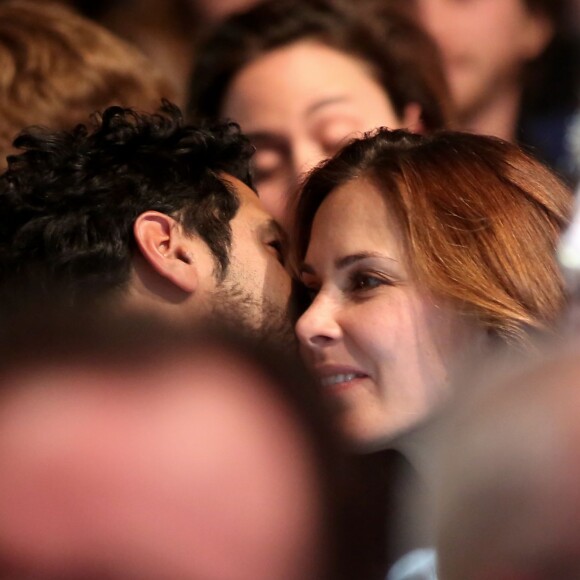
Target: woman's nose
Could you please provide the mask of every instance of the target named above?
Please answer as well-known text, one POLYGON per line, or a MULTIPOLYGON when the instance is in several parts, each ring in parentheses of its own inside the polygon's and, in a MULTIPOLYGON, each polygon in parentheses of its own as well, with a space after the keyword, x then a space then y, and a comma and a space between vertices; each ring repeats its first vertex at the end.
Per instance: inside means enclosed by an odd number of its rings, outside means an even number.
POLYGON ((331 299, 323 295, 319 294, 298 320, 295 327, 297 336, 302 345, 308 348, 320 348, 326 346, 340 339, 342 332, 336 316, 337 312, 336 308, 331 299))

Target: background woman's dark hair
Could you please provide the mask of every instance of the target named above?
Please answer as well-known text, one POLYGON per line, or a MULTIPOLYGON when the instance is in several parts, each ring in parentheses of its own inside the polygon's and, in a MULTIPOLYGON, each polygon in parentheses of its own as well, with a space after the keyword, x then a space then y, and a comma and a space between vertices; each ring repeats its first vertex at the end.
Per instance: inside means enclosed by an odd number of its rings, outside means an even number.
POLYGON ((523 109, 522 114, 524 118, 534 115, 546 115, 562 109, 569 111, 579 106, 580 92, 580 47, 569 31, 567 21, 569 0, 524 0, 528 10, 545 15, 549 20, 554 28, 554 36, 538 59, 529 67, 523 98, 523 109))
POLYGON ((338 0, 272 0, 263 2, 247 12, 232 16, 219 26, 199 47, 191 79, 188 112, 192 118, 205 117, 214 119, 221 117, 221 107, 230 85, 237 73, 259 56, 297 41, 311 39, 358 58, 364 62, 389 96, 398 115, 402 117, 406 105, 414 102, 421 106, 423 124, 428 131, 441 128, 448 124, 450 114, 448 89, 436 46, 423 31, 400 11, 386 7, 372 8, 373 2, 366 6, 366 0, 355 3, 338 0))

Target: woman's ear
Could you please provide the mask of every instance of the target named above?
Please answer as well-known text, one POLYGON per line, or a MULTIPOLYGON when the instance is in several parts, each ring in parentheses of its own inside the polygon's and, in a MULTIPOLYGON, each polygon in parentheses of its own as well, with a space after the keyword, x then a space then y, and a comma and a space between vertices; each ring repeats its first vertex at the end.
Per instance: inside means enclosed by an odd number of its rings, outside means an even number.
POLYGON ((421 118, 422 112, 421 106, 418 103, 412 102, 406 105, 403 113, 402 126, 412 132, 421 134, 425 134, 425 128, 421 118))
POLYGON ((184 292, 191 293, 195 292, 198 286, 199 278, 189 237, 185 235, 181 226, 174 218, 157 211, 147 211, 138 216, 133 227, 133 231, 136 242, 141 254, 148 264, 154 269, 156 273, 172 283, 184 292))

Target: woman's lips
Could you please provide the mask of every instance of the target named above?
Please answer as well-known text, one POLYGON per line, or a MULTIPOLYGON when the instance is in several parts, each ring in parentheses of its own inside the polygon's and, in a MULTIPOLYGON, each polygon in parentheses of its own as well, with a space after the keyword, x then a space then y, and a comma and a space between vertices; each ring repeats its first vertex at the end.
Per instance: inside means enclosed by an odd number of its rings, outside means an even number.
POLYGON ((353 373, 348 373, 346 374, 340 374, 332 375, 322 378, 321 382, 324 387, 331 387, 338 384, 350 382, 357 378, 363 378, 365 375, 353 373))
POLYGON ((318 366, 315 370, 323 387, 328 389, 335 390, 348 386, 361 379, 368 378, 367 374, 357 369, 332 366, 318 366))

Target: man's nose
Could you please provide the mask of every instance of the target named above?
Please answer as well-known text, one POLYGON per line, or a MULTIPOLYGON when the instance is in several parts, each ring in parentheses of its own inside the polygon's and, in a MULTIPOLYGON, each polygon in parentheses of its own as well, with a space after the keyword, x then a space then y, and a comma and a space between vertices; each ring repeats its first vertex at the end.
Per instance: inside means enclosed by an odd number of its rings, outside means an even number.
POLYGON ((301 344, 305 347, 311 349, 321 348, 339 340, 342 335, 341 327, 337 319, 338 310, 332 299, 324 294, 318 294, 311 304, 298 320, 295 327, 298 338, 301 344))

